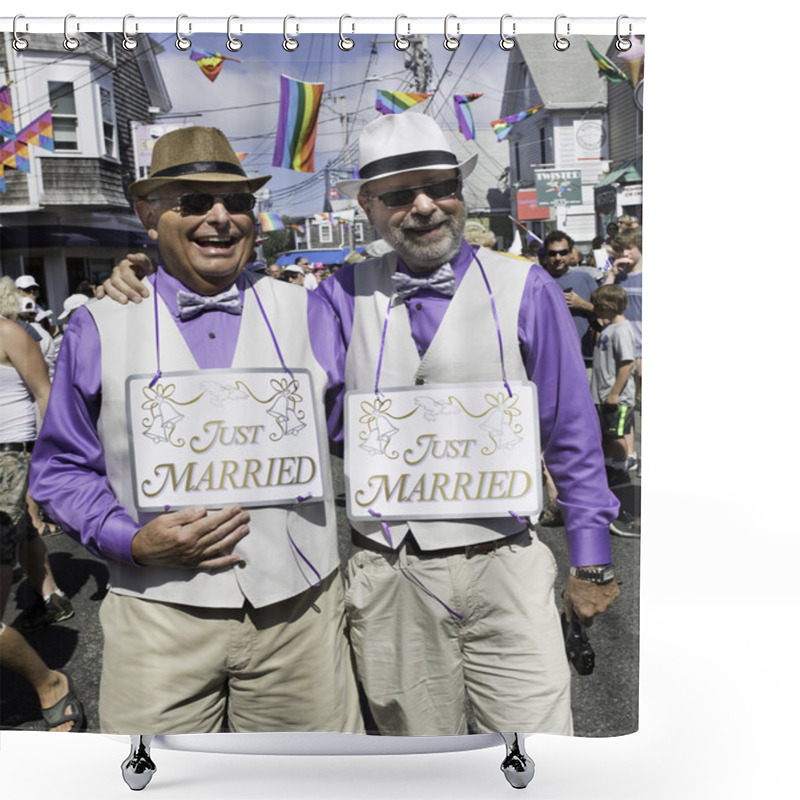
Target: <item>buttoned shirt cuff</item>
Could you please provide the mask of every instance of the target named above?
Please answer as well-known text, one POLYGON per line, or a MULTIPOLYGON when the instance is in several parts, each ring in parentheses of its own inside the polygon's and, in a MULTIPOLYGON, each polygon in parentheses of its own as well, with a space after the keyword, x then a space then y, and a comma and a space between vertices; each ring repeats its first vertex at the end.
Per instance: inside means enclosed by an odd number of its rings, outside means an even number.
POLYGON ((612 563, 611 546, 609 528, 584 528, 567 532, 567 538, 570 566, 597 566, 612 563))
POLYGON ((102 527, 101 541, 96 543, 95 547, 90 549, 96 550, 95 554, 105 559, 140 566, 134 559, 131 552, 132 541, 134 537, 142 527, 139 523, 124 514, 119 514, 110 517, 105 520, 102 527))

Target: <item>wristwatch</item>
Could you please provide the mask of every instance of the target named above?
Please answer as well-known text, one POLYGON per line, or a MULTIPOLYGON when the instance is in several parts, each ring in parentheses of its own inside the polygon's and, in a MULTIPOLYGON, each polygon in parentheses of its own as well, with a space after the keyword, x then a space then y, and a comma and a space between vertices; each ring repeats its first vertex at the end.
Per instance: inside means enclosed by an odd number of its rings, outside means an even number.
POLYGON ((601 585, 607 584, 615 579, 614 565, 611 564, 594 567, 570 567, 569 571, 570 575, 580 580, 592 582, 601 585))

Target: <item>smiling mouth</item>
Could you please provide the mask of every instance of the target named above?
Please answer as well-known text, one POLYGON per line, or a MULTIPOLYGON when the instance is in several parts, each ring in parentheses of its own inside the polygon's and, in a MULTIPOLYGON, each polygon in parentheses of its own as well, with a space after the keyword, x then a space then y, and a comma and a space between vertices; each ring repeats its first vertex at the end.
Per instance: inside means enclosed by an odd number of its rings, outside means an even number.
POLYGON ((227 250, 235 246, 238 240, 239 239, 234 238, 208 237, 203 237, 193 240, 195 245, 205 250, 227 250))

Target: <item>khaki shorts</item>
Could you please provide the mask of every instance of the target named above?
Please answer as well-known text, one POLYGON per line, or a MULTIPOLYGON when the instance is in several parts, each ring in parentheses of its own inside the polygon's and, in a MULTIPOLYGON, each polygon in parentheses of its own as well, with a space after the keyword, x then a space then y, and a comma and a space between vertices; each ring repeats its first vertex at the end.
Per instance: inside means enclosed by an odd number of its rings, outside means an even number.
POLYGON ((541 732, 571 734, 570 677, 559 616, 554 599, 555 560, 550 550, 533 535, 524 532, 511 538, 513 542, 486 554, 441 556, 411 555, 404 551, 381 553, 356 548, 348 564, 349 582, 346 601, 357 668, 373 716, 381 734, 431 736, 494 732, 541 732), (471 709, 473 725, 468 727, 467 707, 471 709), (459 620, 448 609, 464 618, 459 620))
POLYGON ((261 609, 207 609, 167 604, 108 592, 99 612, 105 638, 99 707, 102 732, 118 734, 169 734, 219 732, 225 720, 231 732, 364 732, 350 652, 346 636, 341 579, 337 570, 318 588, 261 609))

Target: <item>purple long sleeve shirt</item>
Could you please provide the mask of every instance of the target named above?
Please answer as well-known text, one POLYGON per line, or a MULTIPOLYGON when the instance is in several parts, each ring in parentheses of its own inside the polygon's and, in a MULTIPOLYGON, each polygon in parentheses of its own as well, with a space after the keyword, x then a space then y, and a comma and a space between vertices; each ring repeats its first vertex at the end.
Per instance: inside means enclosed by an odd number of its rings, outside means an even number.
MULTIPOLYGON (((617 516, 619 503, 608 487, 602 454, 600 430, 574 325, 560 288, 538 264, 530 266, 518 318, 518 341, 529 378, 537 386, 540 420, 540 433, 544 459, 558 489, 558 501, 564 515, 571 564, 575 566, 599 565, 612 562, 609 525, 617 516)), ((427 351, 450 303, 450 298, 424 288, 405 302, 411 329, 420 357, 427 351)), ((355 302, 354 270, 345 266, 320 285, 316 292, 328 301, 338 317, 345 345, 349 346, 352 331, 355 302)), ((473 259, 475 249, 463 241, 458 255, 450 262, 458 287, 473 259)), ((398 258, 398 270, 411 274, 402 260, 398 258)))
MULTIPOLYGON (((98 557, 135 564, 131 554, 131 542, 141 526, 118 501, 106 477, 105 457, 97 432, 97 423, 102 402, 101 387, 101 343, 94 320, 85 308, 80 308, 72 317, 62 342, 46 414, 31 461, 30 494, 72 536, 98 557)), ((177 291, 186 287, 159 267, 157 274, 158 296, 175 320, 200 369, 229 368, 232 362, 240 329, 241 316, 219 311, 208 311, 188 321, 181 321, 178 316, 177 291)), ((314 293, 309 292, 307 315, 312 347, 315 357, 328 376, 326 399, 329 433, 332 439, 340 439, 342 423, 340 415, 344 353, 337 322, 329 306, 314 293)), ((243 303, 254 302, 247 279, 242 275, 236 280, 243 303)), ((275 331, 279 343, 289 332, 275 331)), ((269 336, 265 325, 264 336, 269 336)))

